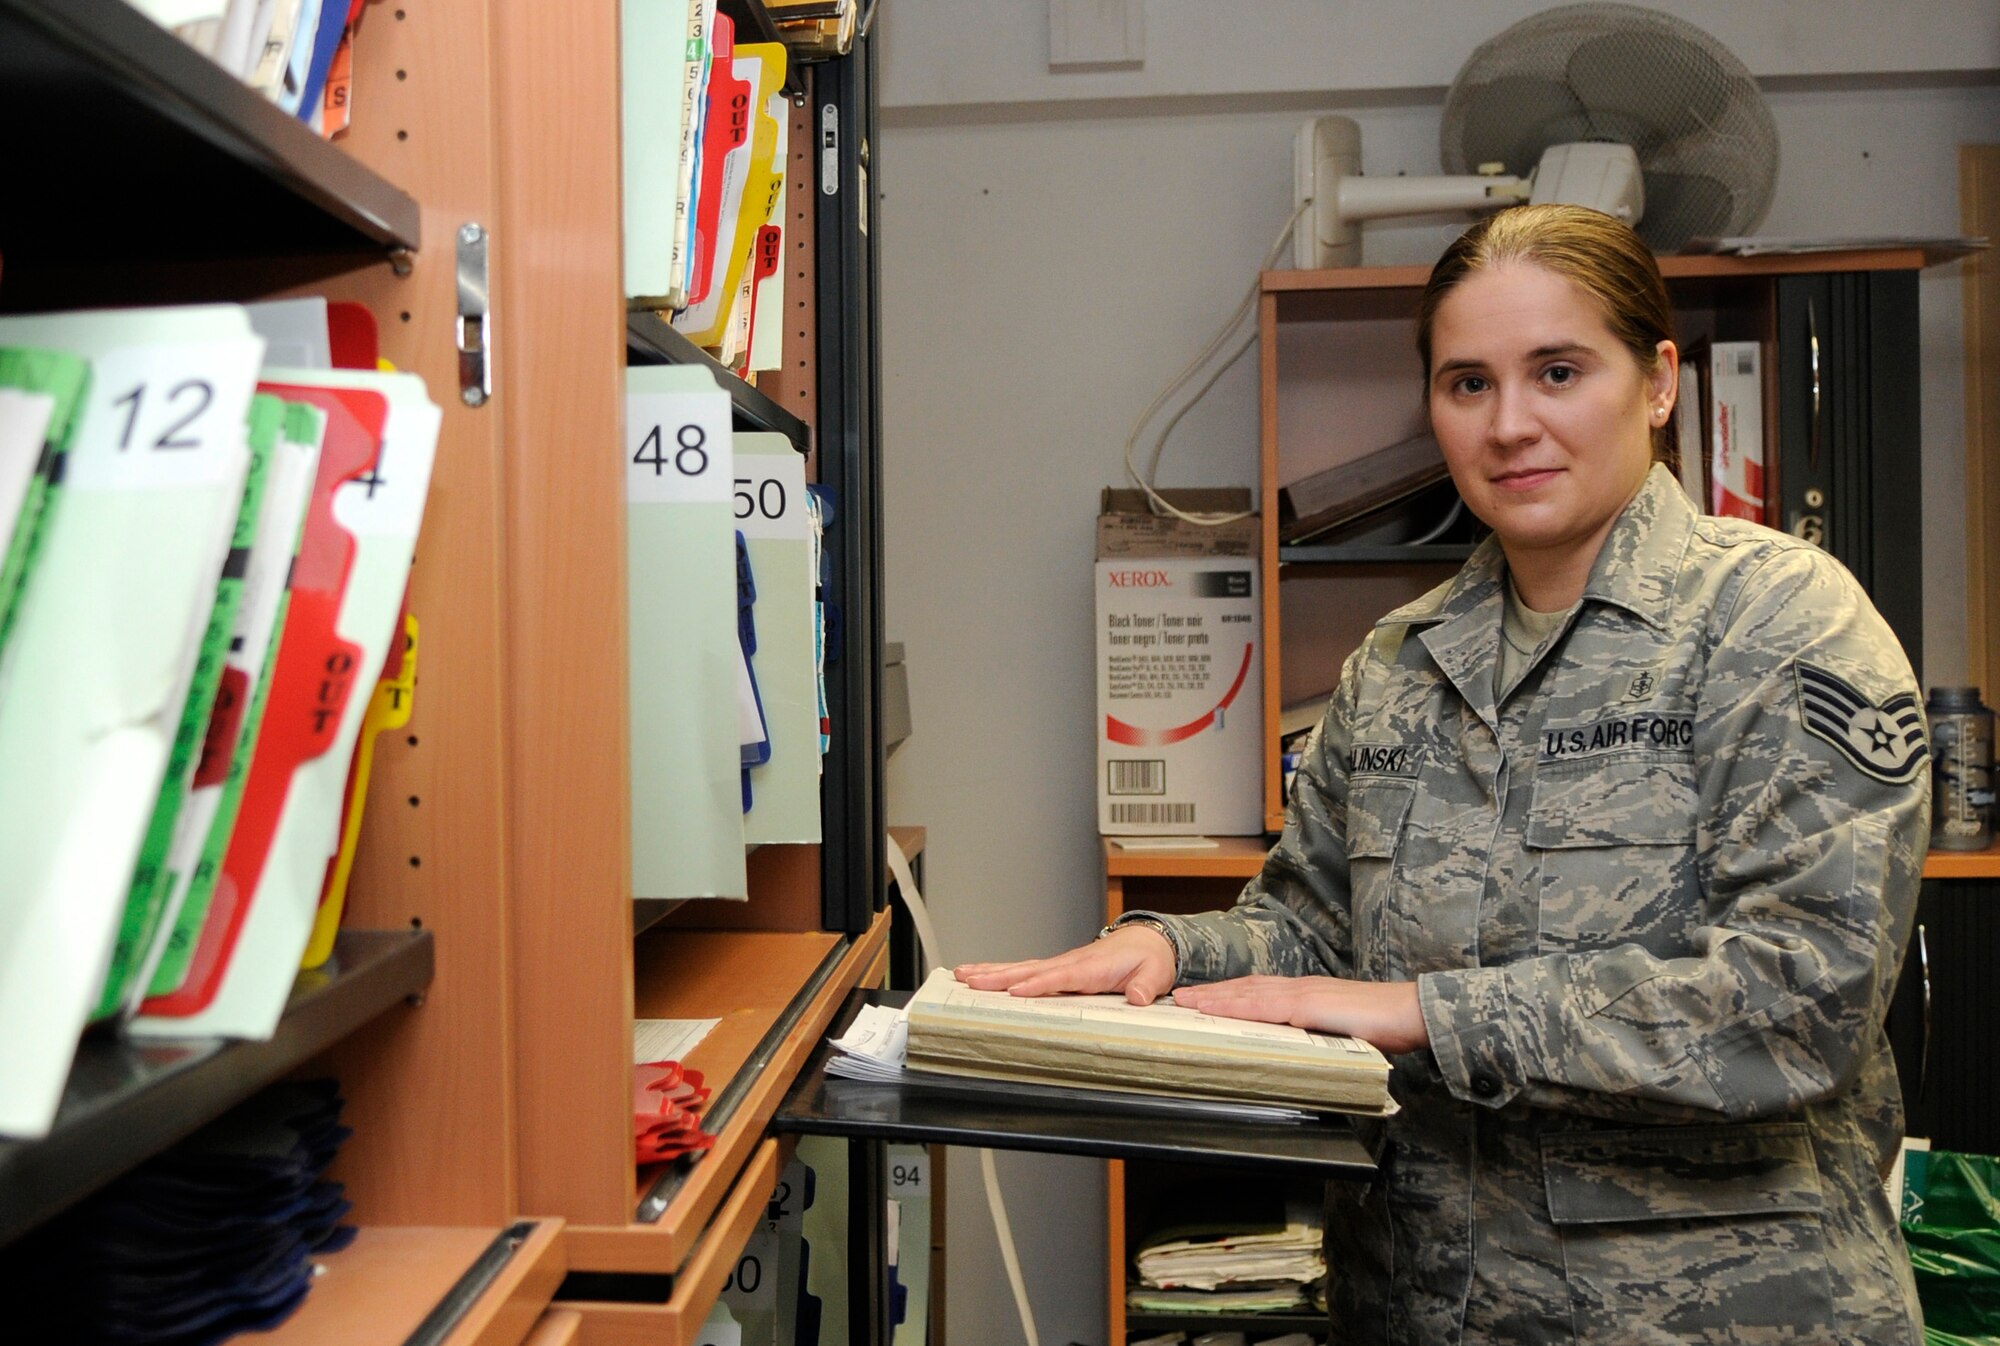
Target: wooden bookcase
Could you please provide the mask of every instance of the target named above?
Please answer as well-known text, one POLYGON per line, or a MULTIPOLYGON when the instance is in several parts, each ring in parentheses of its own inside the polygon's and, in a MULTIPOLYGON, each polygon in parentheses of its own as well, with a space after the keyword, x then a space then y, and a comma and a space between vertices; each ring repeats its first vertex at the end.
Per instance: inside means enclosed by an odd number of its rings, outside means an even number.
MULTIPOLYGON (((496 1245, 509 1253, 500 1274, 458 1311, 451 1346, 693 1340, 772 1190, 784 1153, 763 1127, 844 993, 883 976, 888 919, 829 931, 819 847, 764 847, 752 856, 752 902, 643 914, 630 901, 622 422, 629 330, 621 286, 619 9, 503 0, 372 0, 358 29, 352 130, 334 146, 318 141, 117 0, 0 0, 0 108, 103 122, 100 151, 152 182, 165 145, 205 190, 157 231, 89 216, 65 223, 53 179, 46 211, 0 202, 0 308, 327 296, 364 302, 379 320, 383 358, 423 376, 445 419, 409 600, 424 637, 419 689, 408 730, 379 746, 348 924, 400 938, 388 1011, 289 1065, 341 1078, 355 1134, 338 1163, 364 1232, 275 1341, 402 1341, 496 1245), (630 1070, 634 1013, 723 1019, 690 1059, 714 1088, 715 1150, 644 1188, 631 1160, 630 1070), (461 398, 457 238, 476 224, 489 245, 491 399, 461 398), (569 1270, 645 1278, 655 1302, 551 1302, 569 1270), (47 108, 44 67, 81 84, 47 108)), ((829 323, 859 320, 819 298, 815 230, 858 208, 858 192, 819 191, 811 70, 793 117, 793 286, 785 375, 738 399, 779 405, 813 434, 814 464, 858 458, 852 403, 862 399, 861 434, 872 437, 872 347, 853 357, 840 425, 815 426, 829 323)), ((849 780, 880 782, 872 720, 845 734, 849 780)), ((879 660, 878 620, 848 629, 851 668, 879 660)), ((881 840, 856 833, 828 840, 863 856, 881 840)), ((840 157, 845 181, 866 144, 858 135, 840 157)), ((851 831, 879 814, 863 806, 840 814, 851 831)), ((842 265, 872 285, 872 259, 842 265)), ((881 893, 836 896, 879 910, 881 893)), ((843 596, 872 613, 872 591, 843 596)))

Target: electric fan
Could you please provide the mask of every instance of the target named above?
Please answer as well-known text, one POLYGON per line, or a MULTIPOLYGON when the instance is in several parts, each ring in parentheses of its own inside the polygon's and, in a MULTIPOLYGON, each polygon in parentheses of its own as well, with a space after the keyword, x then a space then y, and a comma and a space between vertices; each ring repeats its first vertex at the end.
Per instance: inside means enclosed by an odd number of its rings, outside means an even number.
POLYGON ((1301 268, 1358 264, 1361 220, 1441 211, 1491 209, 1526 201, 1559 201, 1590 206, 1630 221, 1655 252, 1673 252, 1694 236, 1750 234, 1769 210, 1778 170, 1777 134, 1769 110, 1745 65, 1710 35, 1684 20, 1657 11, 1619 3, 1580 3, 1551 9, 1514 25, 1477 48, 1455 79, 1446 99, 1440 136, 1443 177, 1361 177, 1359 127, 1348 117, 1318 117, 1299 131, 1295 162, 1298 196, 1311 201, 1295 237, 1294 260, 1301 268))

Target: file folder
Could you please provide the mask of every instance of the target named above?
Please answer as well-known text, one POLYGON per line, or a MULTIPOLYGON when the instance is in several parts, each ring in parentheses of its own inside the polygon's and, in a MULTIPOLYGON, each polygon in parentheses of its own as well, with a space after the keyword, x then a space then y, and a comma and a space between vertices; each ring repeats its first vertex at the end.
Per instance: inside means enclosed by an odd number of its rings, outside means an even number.
POLYGON ((274 680, 268 723, 254 758, 242 813, 188 981, 175 995, 148 1002, 134 1032, 268 1038, 276 1026, 311 934, 329 861, 337 852, 344 786, 363 717, 392 642, 429 485, 442 414, 415 375, 356 371, 270 371, 270 387, 280 395, 322 406, 336 424, 349 412, 352 453, 335 454, 331 429, 308 526, 338 530, 337 544, 323 553, 325 568, 297 579, 274 680), (365 476, 348 469, 357 457, 371 469, 365 476))
POLYGON ((263 498, 244 579, 243 594, 184 816, 168 860, 168 891, 160 919, 127 1008, 136 1013, 143 998, 176 992, 184 982, 234 830, 268 699, 268 689, 289 602, 289 586, 318 469, 328 421, 325 411, 301 402, 288 402, 263 498))
POLYGON ((676 200, 680 174, 689 0, 621 0, 621 29, 624 281, 627 296, 656 307, 667 305, 675 242, 676 200))
POLYGON ((60 1098, 76 1042, 104 976, 140 844, 162 781, 247 472, 246 418, 262 347, 238 307, 115 311, 0 319, 0 344, 48 346, 92 359, 94 380, 63 484, 63 497, 24 590, 8 657, 8 687, 0 703, 0 1080, 0 1133, 31 1138, 45 1134, 60 1098))
POLYGON ((751 769, 752 806, 744 821, 745 840, 752 843, 816 843, 821 841, 819 715, 813 608, 814 577, 804 456, 782 434, 740 433, 735 436, 736 459, 733 493, 736 524, 746 539, 756 583, 755 615, 757 646, 754 662, 770 749, 766 760, 751 769))
POLYGON ((668 366, 628 369, 625 458, 627 488, 633 897, 645 899, 747 898, 736 688, 740 648, 737 625, 730 399, 703 369, 668 366))

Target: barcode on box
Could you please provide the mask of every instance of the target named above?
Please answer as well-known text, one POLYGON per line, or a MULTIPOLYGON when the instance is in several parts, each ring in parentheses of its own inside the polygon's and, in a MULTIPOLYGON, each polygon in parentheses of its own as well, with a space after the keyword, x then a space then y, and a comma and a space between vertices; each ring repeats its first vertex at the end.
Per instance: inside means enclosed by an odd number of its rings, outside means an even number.
POLYGON ((1114 803, 1109 805, 1110 820, 1113 825, 1194 825, 1196 809, 1194 803, 1114 803))
POLYGON ((1165 793, 1165 763, 1163 759, 1145 760, 1113 760, 1107 763, 1108 775, 1107 793, 1111 795, 1157 795, 1165 793))
POLYGON ((1741 377, 1756 374, 1756 350, 1752 348, 1735 352, 1733 373, 1741 377))

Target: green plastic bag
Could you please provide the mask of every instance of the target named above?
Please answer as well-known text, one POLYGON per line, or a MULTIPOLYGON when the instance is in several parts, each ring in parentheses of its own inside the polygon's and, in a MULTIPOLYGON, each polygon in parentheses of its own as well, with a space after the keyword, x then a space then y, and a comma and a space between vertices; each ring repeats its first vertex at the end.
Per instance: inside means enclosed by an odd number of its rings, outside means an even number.
POLYGON ((1927 1346, 2000 1346, 2000 1158, 1943 1151, 1908 1152, 1902 1224, 1925 1317, 1927 1346))

